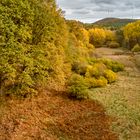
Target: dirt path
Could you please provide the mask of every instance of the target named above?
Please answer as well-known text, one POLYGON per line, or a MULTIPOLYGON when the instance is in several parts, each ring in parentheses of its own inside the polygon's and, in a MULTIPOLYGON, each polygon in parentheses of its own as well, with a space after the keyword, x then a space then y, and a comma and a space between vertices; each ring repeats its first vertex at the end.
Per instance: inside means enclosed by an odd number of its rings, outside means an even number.
POLYGON ((140 71, 139 67, 140 63, 140 55, 124 55, 126 54, 120 55, 115 55, 119 52, 122 52, 122 50, 116 49, 100 48, 95 51, 101 55, 101 56, 110 58, 118 61, 124 64, 125 66, 125 71, 118 74, 118 78, 119 77, 117 82, 104 88, 97 89, 93 89, 92 97, 95 101, 95 99, 99 101, 106 107, 107 113, 117 118, 112 127, 113 130, 119 134, 119 139, 122 140, 139 140, 140 138, 140 87, 140 71))

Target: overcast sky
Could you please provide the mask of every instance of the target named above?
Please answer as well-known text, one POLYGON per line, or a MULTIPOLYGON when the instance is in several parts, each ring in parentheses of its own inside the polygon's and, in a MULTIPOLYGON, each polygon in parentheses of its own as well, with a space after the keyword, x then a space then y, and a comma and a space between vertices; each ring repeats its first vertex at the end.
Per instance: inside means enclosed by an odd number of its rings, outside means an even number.
POLYGON ((68 19, 75 19, 84 22, 93 22, 103 18, 110 17, 128 18, 140 18, 140 0, 56 0, 59 7, 64 11, 65 11, 65 17, 68 19))

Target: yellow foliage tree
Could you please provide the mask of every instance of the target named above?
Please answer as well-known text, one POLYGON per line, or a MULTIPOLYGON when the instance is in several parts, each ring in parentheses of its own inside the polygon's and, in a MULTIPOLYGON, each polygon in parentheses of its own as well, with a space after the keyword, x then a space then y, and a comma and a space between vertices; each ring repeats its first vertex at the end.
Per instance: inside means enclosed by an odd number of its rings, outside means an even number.
POLYGON ((139 45, 140 43, 140 20, 133 23, 130 23, 123 28, 124 35, 125 39, 128 44, 128 47, 132 48, 134 45, 138 43, 139 45))
POLYGON ((96 29, 91 29, 89 30, 90 38, 90 43, 96 46, 96 47, 104 44, 105 42, 106 34, 104 30, 105 29, 94 28, 96 29))
POLYGON ((101 47, 105 45, 108 45, 109 42, 116 41, 116 36, 115 32, 111 31, 112 30, 108 30, 97 28, 93 29, 90 29, 89 32, 90 39, 89 39, 91 44, 95 45, 97 47, 101 47))

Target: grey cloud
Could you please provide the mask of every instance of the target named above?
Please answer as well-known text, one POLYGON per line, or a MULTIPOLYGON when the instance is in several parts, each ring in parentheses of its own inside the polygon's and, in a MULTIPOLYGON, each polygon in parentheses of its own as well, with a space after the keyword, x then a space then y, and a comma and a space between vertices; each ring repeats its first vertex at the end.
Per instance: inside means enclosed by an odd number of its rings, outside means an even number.
POLYGON ((73 14, 83 15, 84 14, 85 15, 90 13, 90 11, 73 11, 73 14))
POLYGON ((95 12, 114 12, 114 9, 111 9, 107 7, 98 7, 92 10, 95 12))
POLYGON ((115 4, 116 2, 117 1, 109 0, 91 0, 91 2, 95 2, 97 4, 115 4))
POLYGON ((137 9, 140 9, 140 2, 138 3, 134 3, 133 7, 137 9))
POLYGON ((133 15, 134 17, 135 18, 140 18, 140 0, 57 0, 57 2, 60 8, 66 12, 65 17, 68 19, 74 19, 79 20, 85 22, 93 22, 97 20, 98 19, 109 17, 129 18, 131 18, 133 15))

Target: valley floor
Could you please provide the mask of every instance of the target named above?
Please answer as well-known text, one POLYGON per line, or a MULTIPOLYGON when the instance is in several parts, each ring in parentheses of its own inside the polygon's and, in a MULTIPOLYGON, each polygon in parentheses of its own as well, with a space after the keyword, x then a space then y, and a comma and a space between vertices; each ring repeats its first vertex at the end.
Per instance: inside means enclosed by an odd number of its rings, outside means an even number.
POLYGON ((118 74, 118 81, 113 84, 106 86, 108 87, 97 89, 93 89, 92 95, 91 95, 94 100, 96 99, 97 100, 101 102, 105 107, 107 111, 107 113, 116 118, 116 120, 113 124, 112 129, 119 134, 119 139, 122 140, 139 140, 140 138, 140 72, 139 65, 136 64, 140 64, 140 54, 134 55, 123 54, 124 51, 119 49, 114 49, 100 48, 96 50, 96 52, 104 57, 106 57, 111 58, 120 62, 124 64, 125 66, 125 71, 118 74))
POLYGON ((43 93, 38 97, 31 99, 33 100, 27 99, 25 101, 13 100, 9 100, 1 98, 0 103, 0 140, 119 140, 140 140, 140 103, 140 72, 138 68, 135 64, 135 56, 127 55, 118 55, 120 52, 120 50, 102 48, 95 51, 102 56, 111 58, 120 61, 126 65, 125 71, 118 74, 118 81, 104 88, 97 88, 92 90, 91 97, 94 101, 88 100, 87 101, 81 100, 76 100, 70 99, 63 93, 51 92, 47 91, 43 93))

